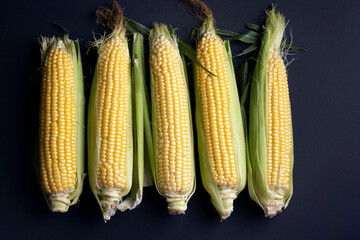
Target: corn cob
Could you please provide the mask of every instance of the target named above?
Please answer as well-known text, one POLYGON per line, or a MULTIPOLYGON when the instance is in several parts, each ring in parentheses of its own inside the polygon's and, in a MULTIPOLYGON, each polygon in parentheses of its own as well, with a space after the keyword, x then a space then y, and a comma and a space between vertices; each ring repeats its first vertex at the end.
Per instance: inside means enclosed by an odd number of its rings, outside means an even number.
POLYGON ((40 112, 39 149, 39 161, 36 163, 43 192, 46 197, 47 202, 51 210, 55 212, 66 212, 70 206, 76 203, 82 191, 83 179, 84 145, 84 95, 80 52, 78 42, 74 43, 66 34, 63 38, 49 38, 41 37, 42 73, 42 82, 40 112))
POLYGON ((152 108, 153 136, 155 159, 152 163, 153 175, 158 192, 165 197, 168 203, 168 209, 170 214, 184 214, 187 207, 187 203, 191 196, 195 190, 195 178, 194 165, 193 142, 190 103, 188 92, 186 70, 179 52, 176 38, 171 35, 167 27, 161 24, 155 24, 153 29, 150 32, 150 62, 151 84, 152 108))
POLYGON ((197 59, 199 63, 212 73, 210 73, 200 66, 195 64, 195 70, 196 120, 197 126, 200 166, 202 181, 204 186, 211 196, 211 200, 222 220, 228 218, 233 210, 233 201, 246 185, 246 158, 244 132, 242 122, 239 99, 232 61, 230 46, 228 41, 223 42, 221 38, 215 33, 213 16, 211 11, 202 1, 189 1, 202 16, 203 23, 198 32, 197 51, 197 59))
POLYGON ((293 157, 293 148, 292 125, 290 103, 286 69, 283 59, 281 48, 285 26, 285 19, 280 13, 275 11, 275 7, 270 11, 266 11, 267 17, 266 24, 258 59, 255 68, 252 81, 250 97, 249 134, 249 141, 250 157, 248 183, 250 196, 255 201, 264 209, 265 216, 272 217, 281 212, 283 207, 287 207, 293 192, 292 181, 293 157))
POLYGON ((129 193, 132 185, 133 157, 133 142, 131 78, 131 64, 128 46, 123 25, 123 17, 119 5, 115 2, 111 8, 96 11, 99 20, 104 21, 112 32, 106 37, 97 41, 98 51, 98 59, 95 73, 92 85, 89 108, 89 137, 88 141, 89 149, 89 175, 90 185, 103 213, 104 220, 107 221, 115 214, 123 197, 129 193))

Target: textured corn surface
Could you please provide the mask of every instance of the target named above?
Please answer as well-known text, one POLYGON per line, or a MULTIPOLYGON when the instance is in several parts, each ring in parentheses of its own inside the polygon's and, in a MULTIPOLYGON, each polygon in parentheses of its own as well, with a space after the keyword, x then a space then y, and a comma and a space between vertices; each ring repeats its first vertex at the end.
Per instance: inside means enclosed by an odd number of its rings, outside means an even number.
POLYGON ((237 184, 238 180, 235 157, 232 133, 231 129, 230 110, 229 85, 228 74, 226 64, 226 57, 223 42, 212 32, 207 32, 200 40, 197 47, 197 59, 200 63, 217 76, 216 77, 208 73, 199 66, 196 67, 198 88, 200 92, 202 108, 203 121, 209 158, 212 171, 218 186, 223 187, 231 187, 237 184))
POLYGON ((267 179, 270 189, 273 189, 279 185, 281 189, 285 190, 289 189, 290 170, 290 158, 292 142, 290 105, 289 96, 289 92, 285 65, 283 59, 277 51, 272 51, 269 56, 269 59, 267 65, 267 106, 268 115, 267 122, 268 126, 267 131, 267 179))
POLYGON ((40 144, 40 174, 42 186, 46 193, 60 193, 73 191, 75 189, 76 177, 76 156, 75 133, 75 109, 74 86, 74 73, 72 60, 70 55, 66 50, 62 41, 58 41, 57 45, 49 51, 44 68, 42 83, 42 88, 40 110, 40 136, 39 140, 40 144))
POLYGON ((104 189, 113 188, 123 190, 126 186, 126 157, 127 135, 127 123, 129 92, 129 60, 129 54, 127 46, 123 40, 116 36, 108 40, 105 44, 104 49, 100 56, 98 67, 97 105, 98 109, 98 128, 100 139, 100 160, 98 164, 97 175, 97 181, 100 188, 104 189))
POLYGON ((179 194, 184 194, 191 190, 191 175, 190 130, 189 107, 186 92, 185 78, 182 71, 181 62, 177 48, 164 36, 161 35, 154 39, 151 59, 154 83, 157 131, 156 135, 157 141, 157 171, 156 171, 159 189, 164 195, 179 194))

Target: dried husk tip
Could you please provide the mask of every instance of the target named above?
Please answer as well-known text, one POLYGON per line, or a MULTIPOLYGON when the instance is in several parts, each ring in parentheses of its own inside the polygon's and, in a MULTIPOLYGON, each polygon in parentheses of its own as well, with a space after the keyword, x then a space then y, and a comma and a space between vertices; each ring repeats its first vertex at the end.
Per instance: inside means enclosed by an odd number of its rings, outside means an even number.
POLYGON ((115 31, 120 32, 124 30, 123 19, 124 19, 122 10, 117 2, 113 2, 113 4, 112 4, 107 7, 103 7, 97 10, 95 14, 97 19, 97 22, 100 23, 106 28, 111 31, 115 31))
POLYGON ((196 15, 196 18, 202 21, 202 25, 199 30, 198 33, 198 39, 200 39, 204 34, 208 32, 215 31, 214 24, 215 24, 215 20, 213 16, 213 14, 210 8, 208 8, 204 2, 199 0, 184 0, 194 7, 194 11, 196 15))

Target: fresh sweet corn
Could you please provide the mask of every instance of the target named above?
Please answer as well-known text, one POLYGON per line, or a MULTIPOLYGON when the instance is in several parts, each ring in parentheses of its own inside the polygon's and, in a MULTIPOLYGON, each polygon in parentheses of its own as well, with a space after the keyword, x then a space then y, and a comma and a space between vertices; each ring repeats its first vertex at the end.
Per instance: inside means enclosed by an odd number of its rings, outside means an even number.
POLYGON ((84 97, 82 73, 81 60, 78 42, 74 43, 66 34, 63 38, 48 38, 44 37, 41 39, 42 67, 42 80, 40 112, 39 149, 38 170, 42 189, 51 210, 55 212, 66 212, 70 206, 76 203, 81 193, 83 181, 84 143, 84 97))
POLYGON ((232 61, 230 46, 228 41, 223 42, 221 38, 215 33, 213 16, 211 12, 202 1, 189 1, 192 5, 196 4, 196 10, 200 11, 203 15, 203 24, 199 30, 196 52, 198 61, 203 67, 198 64, 195 65, 196 118, 198 137, 198 141, 200 166, 203 184, 205 188, 211 196, 211 200, 222 220, 228 218, 233 210, 233 202, 246 185, 246 157, 244 131, 242 121, 239 99, 232 61))
POLYGON ((89 135, 88 143, 89 149, 89 175, 90 185, 95 196, 102 210, 105 221, 109 220, 116 212, 123 197, 128 194, 131 189, 132 184, 133 158, 133 135, 132 102, 131 63, 127 41, 122 23, 122 13, 119 6, 115 2, 110 10, 100 11, 101 16, 110 21, 116 20, 109 25, 114 27, 113 32, 106 37, 97 41, 99 55, 91 91, 89 110, 89 123, 88 127, 89 135))
POLYGON ((153 173, 156 186, 160 194, 167 198, 169 214, 180 214, 185 213, 188 201, 195 190, 195 178, 192 127, 190 101, 188 93, 188 86, 185 68, 178 49, 176 38, 171 35, 167 27, 161 24, 155 24, 153 29, 150 32, 150 62, 152 106, 153 132, 155 160, 152 164, 153 173))
POLYGON ((289 202, 293 192, 292 180, 293 158, 293 145, 292 128, 291 111, 286 69, 282 54, 282 43, 285 26, 285 19, 280 13, 275 11, 275 7, 271 10, 266 12, 267 16, 265 30, 262 39, 262 43, 252 81, 250 99, 249 147, 250 151, 250 155, 248 183, 250 196, 255 201, 264 209, 265 216, 272 217, 281 212, 283 207, 286 208, 289 202))

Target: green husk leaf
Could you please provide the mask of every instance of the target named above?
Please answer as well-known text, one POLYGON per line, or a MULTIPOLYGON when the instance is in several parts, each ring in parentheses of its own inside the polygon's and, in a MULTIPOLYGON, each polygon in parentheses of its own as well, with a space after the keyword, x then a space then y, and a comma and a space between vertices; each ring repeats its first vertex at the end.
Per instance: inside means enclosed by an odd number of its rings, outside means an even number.
MULTIPOLYGON (((44 69, 45 62, 50 49, 57 45, 60 40, 64 43, 66 50, 71 55, 74 72, 74 83, 75 105, 75 135, 76 152, 77 166, 75 191, 68 193, 47 194, 43 192, 47 203, 51 211, 58 212, 67 212, 69 207, 77 203, 82 191, 83 185, 83 181, 85 176, 84 171, 84 158, 85 154, 84 150, 84 133, 85 127, 84 110, 85 104, 84 87, 80 52, 79 43, 73 41, 68 38, 68 33, 61 38, 51 37, 52 38, 41 37, 40 41, 41 47, 42 69, 44 69)), ((37 138, 33 161, 36 174, 41 187, 40 173, 39 170, 40 165, 39 146, 39 138, 37 138)))
POLYGON ((246 29, 247 28, 258 32, 261 31, 261 26, 254 24, 249 23, 245 24, 246 29))
POLYGON ((76 153, 78 161, 77 164, 77 182, 80 184, 77 184, 75 192, 73 201, 71 205, 75 204, 78 200, 81 194, 83 187, 83 183, 85 176, 84 170, 85 156, 85 111, 85 94, 83 76, 81 59, 79 42, 77 41, 71 43, 73 50, 73 59, 77 58, 76 65, 76 71, 74 71, 75 77, 74 79, 77 79, 77 82, 75 84, 76 92, 75 96, 76 106, 76 110, 79 112, 76 115, 76 124, 75 128, 76 134, 76 147, 77 151, 76 153))
POLYGON ((58 23, 50 21, 48 21, 49 23, 54 25, 60 28, 64 31, 64 35, 69 35, 69 31, 62 25, 58 23))
POLYGON ((194 192, 196 188, 195 175, 195 169, 194 156, 193 141, 191 114, 190 100, 188 84, 187 75, 185 67, 184 59, 178 51, 178 58, 181 63, 182 71, 186 87, 189 111, 190 131, 191 136, 190 140, 192 169, 191 171, 192 185, 190 191, 183 195, 176 194, 173 196, 168 196, 161 192, 158 186, 157 177, 156 173, 157 169, 156 165, 157 155, 156 148, 157 150, 157 134, 156 113, 154 85, 154 78, 152 68, 151 58, 153 49, 153 43, 156 38, 161 35, 165 37, 172 44, 177 48, 178 46, 177 37, 172 33, 169 30, 165 25, 161 24, 154 24, 154 28, 150 30, 150 35, 149 39, 150 43, 150 69, 151 91, 152 113, 153 125, 152 125, 154 157, 151 162, 151 166, 155 185, 159 194, 165 197, 168 203, 168 209, 170 214, 184 214, 187 208, 187 204, 194 192))
POLYGON ((198 65, 207 72, 212 75, 216 77, 218 77, 217 76, 206 68, 199 62, 198 61, 196 57, 196 53, 193 48, 189 45, 187 44, 183 41, 179 39, 178 40, 178 44, 180 52, 187 57, 193 62, 198 65))
POLYGON ((284 192, 280 189, 272 190, 268 188, 266 172, 267 170, 267 136, 266 121, 267 117, 266 96, 266 68, 269 51, 281 51, 280 47, 283 41, 283 34, 285 27, 285 22, 284 18, 280 13, 275 11, 275 6, 271 10, 266 12, 267 16, 266 24, 262 39, 261 47, 252 78, 251 86, 250 99, 249 128, 249 144, 250 160, 248 166, 248 188, 250 197, 262 207, 266 216, 272 217, 281 212, 283 207, 286 208, 292 195, 292 190, 293 146, 291 153, 290 182, 289 191, 284 192))
POLYGON ((130 32, 133 33, 138 33, 142 34, 142 35, 147 37, 149 34, 149 28, 133 20, 128 18, 124 18, 125 22, 126 29, 130 32))
POLYGON ((198 27, 194 27, 191 32, 189 41, 190 45, 194 45, 196 41, 198 29, 199 29, 198 27))
MULTIPOLYGON (((153 181, 152 176, 150 163, 154 157, 153 148, 151 128, 151 121, 149 111, 151 111, 150 106, 150 102, 148 92, 146 86, 145 82, 144 95, 144 108, 143 106, 144 114, 145 140, 145 145, 144 166, 144 180, 143 184, 145 187, 153 185, 153 181)), ((133 20, 128 18, 124 18, 125 22, 126 29, 133 34, 137 35, 137 39, 143 38, 144 37, 148 38, 150 29, 145 26, 133 20), (142 35, 142 37, 139 36, 142 35)), ((139 61, 139 64, 135 65, 136 69, 143 71, 143 74, 145 74, 145 69, 143 60, 139 61)), ((136 40, 139 42, 144 40, 136 40)), ((143 43, 140 44, 143 45, 143 43)))
POLYGON ((250 30, 242 34, 238 34, 229 38, 228 38, 225 40, 231 41, 238 40, 245 43, 251 44, 255 44, 257 43, 259 38, 259 34, 256 32, 250 30))
POLYGON ((145 64, 144 49, 143 36, 135 32, 133 39, 132 65, 133 81, 133 101, 135 110, 133 115, 135 120, 134 135, 134 151, 133 174, 133 182, 131 190, 127 198, 119 204, 118 209, 124 211, 128 209, 132 210, 141 203, 143 195, 144 169, 144 113, 146 105, 143 103, 146 101, 145 88, 145 64))
POLYGON ((248 61, 245 61, 241 66, 239 72, 240 77, 238 78, 240 78, 239 83, 240 81, 240 88, 242 93, 243 93, 249 82, 248 75, 248 70, 249 66, 248 61))
POLYGON ((258 45, 257 44, 253 44, 251 45, 245 49, 240 53, 233 56, 233 58, 245 55, 258 49, 258 45))
POLYGON ((219 35, 225 36, 232 37, 239 35, 238 33, 232 31, 219 29, 215 29, 215 33, 219 35))

